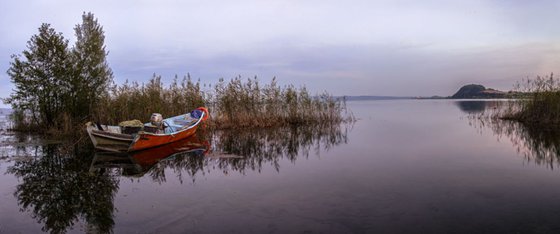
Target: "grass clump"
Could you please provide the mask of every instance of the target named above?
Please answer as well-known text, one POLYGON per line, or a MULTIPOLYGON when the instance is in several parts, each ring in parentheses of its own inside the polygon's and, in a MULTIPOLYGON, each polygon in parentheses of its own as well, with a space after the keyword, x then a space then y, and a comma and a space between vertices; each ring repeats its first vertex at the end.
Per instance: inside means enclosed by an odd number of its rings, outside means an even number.
POLYGON ((555 126, 560 126, 560 82, 554 78, 553 73, 544 77, 538 76, 534 79, 530 79, 524 80, 521 84, 517 84, 517 89, 519 89, 526 94, 526 98, 521 99, 513 105, 510 105, 507 112, 501 116, 504 119, 514 120, 529 124, 555 126))
POLYGON ((173 116, 187 113, 200 106, 204 106, 206 102, 200 89, 200 81, 195 82, 187 75, 181 80, 176 76, 170 85, 166 87, 163 83, 160 76, 155 75, 146 83, 130 82, 126 81, 123 85, 113 85, 109 90, 108 95, 102 98, 102 104, 94 111, 93 120, 99 122, 110 124, 116 124, 122 121, 127 120, 138 119, 146 122, 151 113, 160 113, 164 116, 173 116))
POLYGON ((353 116, 346 109, 345 101, 334 97, 326 92, 320 95, 312 96, 305 87, 296 88, 292 85, 282 86, 278 85, 275 78, 268 84, 262 86, 256 77, 251 79, 244 79, 237 77, 227 82, 222 78, 214 85, 203 85, 198 81, 194 82, 188 74, 181 80, 176 76, 169 86, 164 85, 161 76, 154 75, 147 83, 127 82, 121 85, 113 85, 107 95, 102 98, 102 103, 94 113, 93 121, 111 124, 116 124, 122 120, 137 119, 145 122, 151 113, 161 113, 164 117, 168 117, 188 113, 197 107, 204 106, 208 107, 211 115, 208 123, 212 128, 223 129, 276 127, 292 125, 297 126, 335 124, 353 120, 353 116))
POLYGON ((230 80, 227 84, 222 78, 215 86, 210 101, 213 114, 213 123, 221 128, 254 127, 270 127, 292 125, 311 125, 331 123, 341 123, 352 118, 347 112, 344 100, 340 100, 326 93, 316 96, 311 96, 305 87, 296 88, 292 85, 281 87, 278 85, 275 78, 267 85, 261 86, 257 78, 247 79, 245 82, 239 77, 230 80))

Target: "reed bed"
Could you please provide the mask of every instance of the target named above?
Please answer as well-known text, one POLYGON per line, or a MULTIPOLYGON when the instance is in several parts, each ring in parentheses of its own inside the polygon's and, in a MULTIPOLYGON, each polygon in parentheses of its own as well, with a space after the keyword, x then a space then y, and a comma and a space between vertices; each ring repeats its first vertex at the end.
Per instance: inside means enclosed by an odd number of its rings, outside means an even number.
POLYGON ((214 114, 213 116, 213 123, 221 128, 254 127, 268 127, 292 125, 311 125, 331 123, 340 123, 352 119, 346 109, 345 101, 337 99, 327 93, 316 96, 311 96, 305 87, 297 88, 291 85, 280 87, 274 78, 270 83, 261 87, 257 78, 249 79, 245 81, 238 77, 226 83, 223 79, 215 85, 210 99, 209 106, 214 114))
POLYGON ((526 98, 522 98, 518 102, 506 109, 506 113, 501 116, 502 119, 514 120, 528 124, 548 126, 560 126, 560 82, 554 78, 553 73, 549 76, 541 77, 539 76, 534 79, 528 79, 517 85, 517 88, 526 94, 526 98))
POLYGON ((114 85, 110 88, 107 96, 103 97, 92 117, 94 121, 111 124, 116 124, 121 121, 133 119, 138 119, 146 122, 149 118, 151 113, 160 113, 165 116, 172 116, 187 113, 200 106, 205 106, 206 101, 200 88, 200 82, 193 82, 189 76, 184 77, 180 82, 177 76, 170 85, 166 87, 161 80, 161 76, 154 75, 147 83, 143 84, 136 82, 126 82, 120 86, 114 85))
POLYGON ((93 116, 94 121, 111 124, 116 124, 122 120, 138 119, 143 122, 147 121, 151 113, 161 113, 164 117, 183 114, 201 106, 207 107, 211 115, 207 126, 218 129, 255 128, 263 128, 293 125, 314 125, 335 124, 354 120, 353 116, 347 109, 344 99, 336 98, 326 92, 315 96, 311 95, 305 87, 297 88, 292 85, 282 86, 278 85, 275 78, 268 84, 262 86, 257 78, 245 79, 237 77, 228 81, 221 79, 215 84, 203 84, 199 81, 193 81, 189 75, 181 79, 177 77, 167 86, 162 83, 161 76, 154 75, 147 83, 143 84, 128 81, 121 85, 113 85, 110 89, 107 96, 103 98, 93 116))

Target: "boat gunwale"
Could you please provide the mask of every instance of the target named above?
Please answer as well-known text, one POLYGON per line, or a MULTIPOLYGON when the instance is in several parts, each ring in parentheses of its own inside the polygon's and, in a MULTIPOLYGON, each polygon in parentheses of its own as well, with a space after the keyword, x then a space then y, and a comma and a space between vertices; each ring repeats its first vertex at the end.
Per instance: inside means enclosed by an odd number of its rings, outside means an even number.
POLYGON ((138 134, 130 145, 128 149, 128 152, 132 152, 139 151, 156 147, 163 145, 165 145, 190 136, 195 133, 194 132, 175 140, 166 142, 162 144, 154 145, 146 147, 138 148, 134 147, 140 139, 147 135, 149 136, 153 136, 157 138, 164 137, 175 137, 175 135, 179 135, 182 133, 192 129, 196 129, 194 130, 195 132, 198 126, 204 119, 205 113, 203 112, 196 122, 188 127, 172 133, 168 133, 160 134, 145 132, 143 131, 138 133, 138 134))
POLYGON ((93 134, 95 136, 108 138, 116 140, 127 141, 131 141, 131 143, 134 139, 134 137, 132 135, 128 134, 123 134, 115 133, 104 131, 92 129, 91 134, 93 134))
MULTIPOLYGON (((195 127, 196 126, 202 121, 205 114, 203 111, 202 114, 195 123, 186 128, 181 129, 181 130, 170 133, 165 133, 161 134, 142 131, 139 132, 137 137, 138 139, 138 136, 143 135, 162 136, 168 136, 177 134, 195 127)), ((168 119, 175 118, 173 117, 172 117, 168 119)))

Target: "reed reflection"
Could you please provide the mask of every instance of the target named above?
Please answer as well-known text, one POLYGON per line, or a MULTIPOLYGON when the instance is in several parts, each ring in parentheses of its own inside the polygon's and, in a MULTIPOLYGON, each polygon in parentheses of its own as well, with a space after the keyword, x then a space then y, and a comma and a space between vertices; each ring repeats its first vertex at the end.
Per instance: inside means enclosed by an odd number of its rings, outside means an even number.
POLYGON ((120 169, 123 176, 132 177, 150 177, 154 182, 165 183, 167 177, 166 173, 175 175, 182 184, 186 176, 194 182, 198 174, 203 175, 210 172, 219 171, 226 174, 233 172, 244 173, 248 170, 261 172, 263 165, 272 165, 277 172, 280 168, 280 160, 286 158, 293 162, 300 156, 307 157, 312 149, 316 155, 322 150, 327 150, 336 145, 347 142, 347 129, 340 125, 330 125, 322 128, 283 128, 271 130, 231 131, 218 131, 191 137, 174 143, 131 154, 96 153, 91 170, 93 171, 103 168, 115 168, 120 169))
POLYGON ((513 143, 519 153, 529 162, 533 162, 538 165, 542 165, 552 169, 560 165, 560 130, 549 126, 543 126, 524 124, 516 121, 500 119, 499 117, 503 115, 504 111, 510 111, 515 102, 510 102, 488 108, 488 106, 483 112, 477 113, 471 113, 468 117, 469 125, 473 126, 481 131, 485 129, 489 129, 497 136, 498 140, 505 137, 513 143))
POLYGON ((21 156, 7 169, 7 173, 15 175, 21 182, 16 188, 14 194, 22 211, 30 211, 34 219, 43 224, 42 231, 54 233, 64 233, 78 221, 86 223, 86 232, 107 233, 112 231, 114 224, 113 216, 114 209, 113 200, 119 185, 118 179, 108 171, 100 171, 96 173, 89 173, 89 165, 91 161, 91 149, 86 147, 78 147, 70 145, 50 144, 51 145, 38 146, 24 152, 33 153, 26 156, 21 156))
POLYGON ((250 131, 224 131, 215 133, 213 139, 212 145, 215 153, 227 155, 237 155, 244 158, 232 159, 218 162, 215 166, 225 172, 232 171, 236 171, 243 173, 247 170, 260 171, 265 164, 272 165, 278 172, 280 167, 279 161, 285 158, 293 162, 300 156, 307 158, 311 150, 316 154, 320 154, 320 150, 328 150, 333 147, 348 142, 346 125, 329 125, 316 128, 308 127, 303 127, 285 128, 272 130, 250 131))

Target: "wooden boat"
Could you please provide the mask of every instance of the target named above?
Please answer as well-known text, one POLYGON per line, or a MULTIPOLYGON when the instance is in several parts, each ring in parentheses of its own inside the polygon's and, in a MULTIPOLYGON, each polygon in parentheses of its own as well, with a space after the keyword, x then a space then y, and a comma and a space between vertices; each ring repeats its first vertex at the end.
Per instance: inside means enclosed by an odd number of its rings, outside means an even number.
POLYGON ((199 107, 192 112, 188 114, 181 115, 161 120, 161 126, 155 126, 152 122, 144 124, 144 126, 132 131, 120 126, 110 126, 97 124, 90 122, 86 124, 86 129, 95 148, 100 150, 116 152, 132 152, 164 145, 184 139, 194 135, 197 129, 202 122, 208 118, 208 113, 207 109, 203 107, 199 107))

